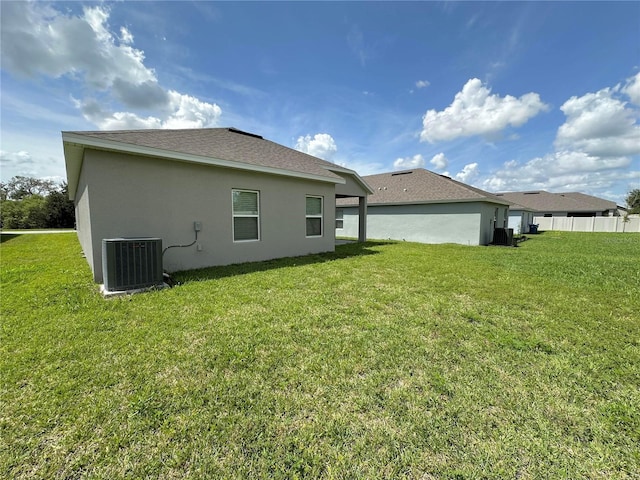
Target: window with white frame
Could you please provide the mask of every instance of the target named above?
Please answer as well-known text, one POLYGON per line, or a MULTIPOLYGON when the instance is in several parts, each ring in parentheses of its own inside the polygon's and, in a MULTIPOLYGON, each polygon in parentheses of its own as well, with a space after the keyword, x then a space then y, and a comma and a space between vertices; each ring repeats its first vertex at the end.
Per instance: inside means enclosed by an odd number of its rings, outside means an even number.
POLYGON ((322 236, 323 214, 323 198, 319 196, 306 196, 306 237, 317 237, 322 236))
POLYGON ((259 224, 259 191, 232 189, 233 228, 233 238, 234 242, 251 241, 256 241, 260 239, 259 224))
POLYGON ((336 208, 336 229, 342 229, 344 226, 344 209, 340 208, 336 208))

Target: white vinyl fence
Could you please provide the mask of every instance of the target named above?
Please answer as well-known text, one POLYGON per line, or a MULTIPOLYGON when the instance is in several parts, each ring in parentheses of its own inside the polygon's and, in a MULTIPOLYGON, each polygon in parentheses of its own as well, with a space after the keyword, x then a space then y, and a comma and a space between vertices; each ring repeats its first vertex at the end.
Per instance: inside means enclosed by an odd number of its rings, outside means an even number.
POLYGON ((640 216, 628 216, 628 221, 624 223, 624 217, 543 217, 535 216, 533 223, 539 225, 538 230, 542 231, 549 230, 564 231, 587 232, 640 232, 640 216))

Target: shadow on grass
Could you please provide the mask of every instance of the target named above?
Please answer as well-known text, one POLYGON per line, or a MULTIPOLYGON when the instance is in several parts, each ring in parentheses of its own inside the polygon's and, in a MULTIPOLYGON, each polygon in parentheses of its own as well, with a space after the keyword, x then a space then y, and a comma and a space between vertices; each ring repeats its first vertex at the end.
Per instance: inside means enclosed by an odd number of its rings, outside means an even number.
POLYGON ((334 252, 330 252, 256 262, 245 263, 176 272, 172 274, 173 280, 179 283, 216 279, 282 268, 322 263, 354 257, 379 254, 372 247, 392 244, 396 242, 372 241, 361 243, 348 243, 336 246, 334 252))
POLYGON ((13 234, 1 233, 0 236, 0 243, 4 243, 11 240, 21 235, 17 234, 13 234))

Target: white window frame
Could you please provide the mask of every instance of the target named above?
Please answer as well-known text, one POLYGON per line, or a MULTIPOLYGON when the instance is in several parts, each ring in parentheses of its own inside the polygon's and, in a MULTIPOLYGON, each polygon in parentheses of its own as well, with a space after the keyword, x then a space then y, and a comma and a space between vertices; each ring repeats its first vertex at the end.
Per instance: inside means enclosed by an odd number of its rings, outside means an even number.
POLYGON ((343 229, 344 227, 344 208, 336 208, 336 216, 335 220, 336 224, 336 229, 343 229))
POLYGON ((234 243, 240 243, 253 242, 260 241, 261 237, 260 218, 260 192, 256 190, 234 188, 231 190, 232 198, 232 239, 234 243), (233 196, 234 192, 238 192, 255 193, 257 201, 257 214, 236 214, 234 210, 233 200, 233 196), (256 218, 257 226, 257 238, 253 239, 246 239, 236 240, 235 235, 235 218, 256 218))
POLYGON ((319 238, 323 236, 324 232, 324 197, 317 195, 305 195, 305 238, 319 238), (320 215, 308 215, 306 212, 306 204, 307 198, 316 198, 320 199, 320 215), (306 223, 307 219, 312 219, 315 218, 320 218, 320 235, 307 235, 306 223))

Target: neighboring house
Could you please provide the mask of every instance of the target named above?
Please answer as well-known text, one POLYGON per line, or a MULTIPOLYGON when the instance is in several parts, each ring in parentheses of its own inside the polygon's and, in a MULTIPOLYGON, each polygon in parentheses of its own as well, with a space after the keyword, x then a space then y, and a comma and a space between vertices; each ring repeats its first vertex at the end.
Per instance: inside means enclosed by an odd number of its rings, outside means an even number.
MULTIPOLYGON (((509 202, 479 189, 423 169, 409 170, 362 177, 373 190, 373 194, 368 197, 367 214, 367 238, 403 240, 425 243, 456 243, 466 245, 486 245, 493 241, 494 228, 507 228, 509 202)), ((356 203, 350 199, 339 199, 337 203, 337 215, 336 234, 340 236, 356 237, 359 218, 356 203)))
POLYGON ((615 202, 576 192, 556 193, 552 193, 544 191, 526 191, 524 192, 508 192, 494 194, 513 203, 524 207, 533 212, 535 216, 542 217, 583 217, 606 216, 619 216, 618 207, 615 202))
MULTIPOLYGON (((189 245, 185 248, 171 248, 163 255, 164 269, 172 271, 333 251, 335 246, 335 197, 352 197, 360 210, 366 212, 366 196, 372 192, 356 172, 236 129, 213 129, 62 132, 70 199, 74 200, 79 241, 97 282, 102 282, 102 240, 120 237, 156 237, 162 239, 163 247, 189 245)), ((358 226, 357 236, 364 242, 366 224, 363 219, 358 226)))
MULTIPOLYGON (((509 208, 508 227, 514 230, 514 234, 525 234, 530 233, 530 226, 535 223, 534 220, 534 212, 532 209, 512 202, 509 208)), ((501 196, 499 193, 495 196, 501 196)))

